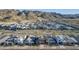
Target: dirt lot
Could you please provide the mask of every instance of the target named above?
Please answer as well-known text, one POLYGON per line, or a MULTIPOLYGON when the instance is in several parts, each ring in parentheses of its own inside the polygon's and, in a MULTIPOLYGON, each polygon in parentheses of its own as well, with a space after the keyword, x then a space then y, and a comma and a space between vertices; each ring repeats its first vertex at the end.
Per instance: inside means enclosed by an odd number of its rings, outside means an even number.
POLYGON ((15 46, 3 47, 1 45, 0 50, 79 50, 79 46, 51 46, 41 45, 39 46, 15 46))
POLYGON ((34 35, 39 36, 47 34, 57 35, 61 34, 68 35, 70 34, 75 35, 79 35, 79 30, 62 30, 64 31, 60 30, 20 30, 14 31, 4 30, 0 30, 0 35, 12 35, 10 34, 23 36, 26 35, 34 35))

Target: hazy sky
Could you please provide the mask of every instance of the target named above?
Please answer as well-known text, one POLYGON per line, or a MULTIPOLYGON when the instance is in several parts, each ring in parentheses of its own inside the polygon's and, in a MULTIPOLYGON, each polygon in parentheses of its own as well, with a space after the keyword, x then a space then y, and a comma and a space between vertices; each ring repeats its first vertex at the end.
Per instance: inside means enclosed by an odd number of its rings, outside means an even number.
POLYGON ((79 14, 79 9, 34 9, 36 10, 49 12, 55 12, 63 14, 79 14))

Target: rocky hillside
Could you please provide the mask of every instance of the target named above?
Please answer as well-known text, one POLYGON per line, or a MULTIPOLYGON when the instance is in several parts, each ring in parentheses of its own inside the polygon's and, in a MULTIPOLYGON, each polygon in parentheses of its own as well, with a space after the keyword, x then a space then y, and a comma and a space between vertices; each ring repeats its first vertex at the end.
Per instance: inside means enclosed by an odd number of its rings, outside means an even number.
POLYGON ((33 11, 29 10, 31 11, 27 10, 22 10, 21 12, 21 10, 7 9, 1 9, 0 12, 0 22, 29 22, 42 21, 42 20, 46 21, 53 20, 51 21, 56 20, 57 20, 61 19, 59 20, 64 19, 78 19, 79 18, 79 14, 69 15, 63 15, 58 13, 52 12, 45 12, 37 11, 33 11))

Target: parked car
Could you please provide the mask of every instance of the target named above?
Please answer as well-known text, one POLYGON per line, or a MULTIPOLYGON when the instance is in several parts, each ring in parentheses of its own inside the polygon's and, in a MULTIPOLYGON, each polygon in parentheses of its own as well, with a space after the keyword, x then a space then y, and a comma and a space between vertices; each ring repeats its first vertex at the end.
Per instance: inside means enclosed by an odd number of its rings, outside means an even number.
POLYGON ((10 46, 14 45, 13 39, 9 38, 4 42, 5 47, 6 46, 10 46))
POLYGON ((73 36, 77 42, 76 44, 79 45, 79 35, 75 36, 73 36))
POLYGON ((16 31, 17 27, 17 25, 16 24, 13 24, 9 25, 9 30, 11 30, 16 31))
POLYGON ((23 45, 23 40, 25 40, 21 37, 13 37, 14 43, 16 45, 21 45, 19 46, 23 45))
POLYGON ((11 36, 7 39, 6 39, 5 43, 7 46, 10 45, 23 45, 23 38, 20 38, 15 36, 11 36))
POLYGON ((46 39, 46 43, 49 45, 57 45, 57 43, 56 38, 52 37, 47 37, 46 39))
POLYGON ((24 40, 24 44, 27 45, 38 45, 39 43, 39 38, 35 36, 30 36, 32 37, 29 37, 24 40))
POLYGON ((69 45, 75 45, 79 42, 77 41, 76 41, 74 37, 67 37, 68 39, 68 41, 67 41, 69 45))
POLYGON ((57 43, 57 45, 63 45, 64 41, 64 39, 63 35, 57 35, 56 34, 55 39, 57 43))

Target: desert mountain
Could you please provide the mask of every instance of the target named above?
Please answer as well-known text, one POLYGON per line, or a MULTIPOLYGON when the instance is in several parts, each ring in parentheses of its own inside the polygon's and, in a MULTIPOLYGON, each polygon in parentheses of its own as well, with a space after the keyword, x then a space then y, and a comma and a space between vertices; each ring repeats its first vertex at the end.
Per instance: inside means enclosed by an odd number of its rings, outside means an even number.
POLYGON ((23 22, 27 21, 32 22, 37 21, 41 20, 39 21, 44 20, 49 21, 50 20, 54 20, 67 19, 75 19, 79 18, 79 14, 77 14, 71 15, 73 14, 65 15, 54 12, 47 12, 37 11, 33 11, 29 10, 31 11, 27 10, 22 10, 21 12, 21 10, 7 9, 1 9, 0 12, 0 22, 18 22, 25 21, 23 22))

